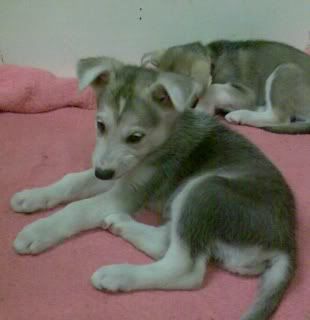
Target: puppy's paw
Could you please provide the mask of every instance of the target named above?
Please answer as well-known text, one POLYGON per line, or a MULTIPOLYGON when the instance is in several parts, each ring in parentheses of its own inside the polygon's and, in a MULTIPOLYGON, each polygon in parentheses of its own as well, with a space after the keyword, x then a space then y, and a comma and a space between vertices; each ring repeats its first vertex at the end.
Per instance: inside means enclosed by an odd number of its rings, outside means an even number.
POLYGON ((58 230, 49 222, 49 218, 43 218, 23 228, 22 230, 17 236, 13 244, 15 251, 20 254, 37 254, 44 251, 49 248, 60 242, 62 238, 57 232, 58 230))
POLYGON ((96 289, 101 290, 105 290, 113 292, 122 291, 127 292, 135 289, 135 285, 137 282, 136 274, 135 270, 135 266, 126 264, 122 264, 118 265, 114 265, 103 267, 99 269, 93 274, 91 278, 91 282, 96 289))
POLYGON ((14 211, 19 212, 28 213, 49 208, 53 205, 52 204, 51 202, 44 191, 38 188, 34 189, 32 189, 24 190, 15 194, 11 199, 10 204, 11 202, 11 207, 14 211))
POLYGON ((103 229, 107 229, 112 233, 115 235, 122 236, 122 234, 126 225, 133 219, 128 215, 124 214, 113 214, 111 215, 110 215, 105 218, 103 223, 102 226, 103 229))
POLYGON ((242 125, 243 124, 247 124, 247 121, 250 115, 249 113, 252 111, 246 110, 237 110, 235 111, 229 112, 225 117, 225 118, 228 122, 242 125))

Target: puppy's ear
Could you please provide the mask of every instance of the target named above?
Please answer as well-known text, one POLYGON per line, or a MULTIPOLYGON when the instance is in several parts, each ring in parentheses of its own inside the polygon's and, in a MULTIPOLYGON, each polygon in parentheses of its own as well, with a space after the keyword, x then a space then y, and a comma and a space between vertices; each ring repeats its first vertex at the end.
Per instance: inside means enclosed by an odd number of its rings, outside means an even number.
POLYGON ((144 54, 141 59, 141 64, 142 66, 146 66, 149 64, 150 64, 155 67, 157 67, 160 61, 166 50, 159 50, 155 51, 147 53, 144 54))
POLYGON ((96 89, 100 87, 105 86, 111 79, 114 75, 116 69, 120 68, 123 64, 119 61, 115 59, 107 57, 92 57, 86 58, 79 60, 77 67, 77 74, 79 81, 79 85, 80 91, 90 85, 96 89))
POLYGON ((212 81, 211 70, 211 59, 207 58, 203 58, 199 59, 193 63, 191 70, 191 76, 198 82, 206 88, 210 85, 212 81))
POLYGON ((177 74, 165 72, 161 72, 157 81, 157 82, 152 85, 150 89, 152 99, 159 104, 164 107, 171 107, 178 111, 178 112, 182 112, 187 109, 192 108, 196 105, 195 104, 202 93, 203 89, 202 85, 188 77, 177 74))

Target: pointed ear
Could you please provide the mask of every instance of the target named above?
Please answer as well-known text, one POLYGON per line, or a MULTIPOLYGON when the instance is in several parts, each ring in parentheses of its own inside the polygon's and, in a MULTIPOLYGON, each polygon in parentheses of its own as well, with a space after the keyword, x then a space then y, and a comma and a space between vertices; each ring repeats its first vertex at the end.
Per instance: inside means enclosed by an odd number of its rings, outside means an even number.
POLYGON ((191 76, 198 82, 206 88, 210 85, 212 81, 211 70, 211 61, 210 59, 206 57, 198 60, 194 62, 192 67, 191 70, 191 76))
POLYGON ((147 53, 144 54, 141 59, 141 64, 142 66, 146 66, 149 64, 150 64, 155 67, 157 67, 160 61, 160 60, 164 54, 166 50, 159 50, 155 51, 147 53))
POLYGON ((114 75, 116 69, 121 67, 122 63, 115 59, 107 57, 92 57, 86 58, 79 60, 77 67, 77 74, 79 81, 79 87, 81 91, 89 85, 91 85, 95 88, 101 87, 106 85, 111 79, 114 75))
POLYGON ((160 73, 159 77, 156 83, 151 86, 151 93, 152 99, 162 106, 167 107, 172 107, 180 112, 193 107, 195 103, 202 93, 203 89, 202 85, 188 77, 183 76, 178 74, 164 72, 160 73))

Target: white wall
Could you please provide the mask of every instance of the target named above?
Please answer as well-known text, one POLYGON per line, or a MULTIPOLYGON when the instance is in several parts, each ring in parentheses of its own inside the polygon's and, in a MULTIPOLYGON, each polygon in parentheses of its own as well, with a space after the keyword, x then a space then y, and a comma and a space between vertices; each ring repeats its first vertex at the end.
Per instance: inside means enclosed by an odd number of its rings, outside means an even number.
POLYGON ((286 42, 303 49, 307 43, 310 31, 310 0, 304 0, 156 0, 22 0, 0 0, 0 51, 6 63, 13 63, 40 67, 51 70, 60 75, 74 75, 74 66, 77 59, 83 56, 103 55, 111 55, 130 62, 137 62, 143 53, 151 50, 196 40, 208 41, 219 38, 241 39, 246 38, 267 38, 286 42))

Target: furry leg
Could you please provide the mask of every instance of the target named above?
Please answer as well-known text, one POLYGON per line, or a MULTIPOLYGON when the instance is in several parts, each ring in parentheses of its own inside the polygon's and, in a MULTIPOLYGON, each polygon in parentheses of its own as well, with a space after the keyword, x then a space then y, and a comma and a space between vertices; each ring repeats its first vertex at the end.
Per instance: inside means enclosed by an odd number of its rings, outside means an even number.
POLYGON ((136 210, 132 204, 128 202, 129 194, 125 193, 120 194, 119 190, 114 188, 109 191, 92 198, 81 200, 70 204, 60 211, 45 218, 40 219, 31 224, 26 226, 17 236, 14 242, 14 247, 17 252, 21 254, 37 254, 57 244, 67 238, 82 231, 104 226, 104 218, 110 215, 121 213, 121 212, 131 214, 132 210, 136 210), (127 202, 123 199, 126 198, 127 202))
POLYGON ((81 172, 68 174, 58 181, 46 187, 24 190, 15 194, 11 200, 11 206, 14 211, 28 213, 40 210, 51 208, 63 203, 86 198, 91 197, 111 189, 113 183, 109 181, 104 181, 100 180, 95 177, 93 169, 89 169, 89 170, 81 172))
POLYGON ((204 277, 206 266, 206 257, 203 256, 193 259, 188 250, 180 241, 176 239, 172 241, 166 254, 160 261, 146 265, 131 265, 127 264, 115 265, 99 268, 93 275, 91 279, 92 284, 99 290, 105 290, 114 292, 119 291, 146 290, 147 289, 163 289, 167 290, 180 289, 188 290, 201 286, 204 277))
POLYGON ((109 216, 105 218, 104 227, 110 230, 114 234, 121 237, 129 242, 133 245, 139 250, 145 253, 154 259, 158 259, 163 256, 166 252, 168 248, 169 242, 169 223, 166 224, 159 227, 150 226, 142 223, 137 222, 128 215, 120 214, 115 214, 109 216))

